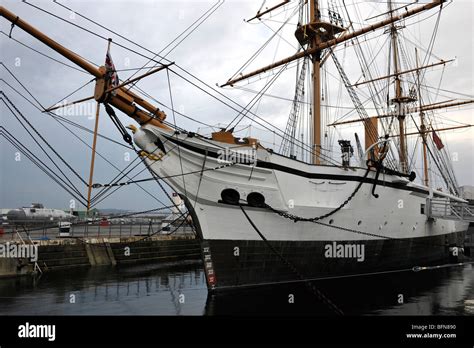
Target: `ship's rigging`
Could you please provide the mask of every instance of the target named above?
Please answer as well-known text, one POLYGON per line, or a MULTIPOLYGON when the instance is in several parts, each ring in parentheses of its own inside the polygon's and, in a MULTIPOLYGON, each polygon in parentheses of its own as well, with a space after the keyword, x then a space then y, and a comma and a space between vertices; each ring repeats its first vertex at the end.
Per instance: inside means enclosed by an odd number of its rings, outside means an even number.
MULTIPOLYGON (((140 79, 130 82, 134 75, 143 69, 149 72, 162 66, 166 71, 183 80, 226 105, 237 113, 235 118, 237 124, 245 118, 282 138, 278 148, 285 155, 314 163, 338 164, 337 156, 338 151, 333 149, 331 143, 334 138, 333 126, 350 121, 344 120, 355 112, 365 125, 366 147, 388 133, 397 140, 399 150, 398 155, 391 149, 385 161, 387 167, 405 172, 414 167, 416 158, 414 151, 409 155, 403 142, 406 136, 418 135, 414 150, 421 139, 423 151, 431 156, 424 163, 423 183, 431 182, 426 173, 427 168, 434 164, 450 192, 456 193, 457 184, 447 150, 436 150, 431 134, 444 129, 438 126, 432 110, 473 102, 466 100, 440 104, 421 100, 431 98, 427 90, 435 88, 437 94, 443 89, 428 86, 425 77, 427 69, 439 65, 445 66, 450 60, 433 63, 429 62, 430 57, 436 57, 432 52, 443 1, 436 1, 420 6, 424 10, 440 6, 433 35, 427 47, 416 45, 425 55, 415 69, 412 59, 404 47, 404 41, 412 41, 401 34, 404 22, 398 27, 393 24, 395 16, 401 18, 417 13, 418 8, 389 8, 387 13, 379 14, 371 19, 389 15, 389 19, 382 21, 387 24, 392 20, 392 26, 388 33, 392 38, 382 43, 390 43, 392 58, 397 56, 397 70, 391 71, 391 64, 387 64, 388 73, 384 79, 374 59, 384 46, 377 48, 377 55, 366 36, 362 41, 357 34, 366 29, 356 29, 345 1, 328 1, 327 7, 313 7, 308 10, 306 1, 291 2, 287 1, 259 13, 255 18, 268 27, 267 20, 277 22, 279 26, 267 42, 263 48, 275 38, 282 39, 282 29, 298 14, 297 30, 314 19, 328 21, 330 28, 344 28, 346 32, 332 39, 337 45, 331 46, 324 43, 310 42, 303 38, 300 42, 297 55, 305 58, 297 63, 286 62, 247 105, 243 107, 217 89, 207 84, 177 64, 173 69, 165 56, 182 42, 221 6, 222 2, 217 2, 162 50, 156 53, 61 3, 54 2, 59 6, 80 16, 93 25, 102 28, 146 52, 142 53, 120 42, 114 44, 147 59, 147 63, 135 69, 135 73, 120 83, 128 83, 126 90, 144 110, 134 113, 143 121, 150 121, 149 113, 162 122, 163 126, 177 129, 177 123, 164 120, 163 114, 145 100, 136 97, 134 90, 175 114, 207 127, 213 126, 176 110, 173 105, 168 106, 147 93, 136 84, 140 79), (293 99, 289 117, 284 132, 252 110, 268 93, 270 88, 281 72, 297 65, 295 95, 293 99), (401 122, 398 129, 394 126, 394 115, 390 111, 388 92, 394 76, 397 92, 402 90, 401 74, 408 76, 403 82, 411 104, 404 112, 421 112, 421 123, 416 122, 410 114, 415 133, 408 130, 399 137, 401 122), (330 56, 337 70, 341 84, 346 90, 354 106, 350 113, 331 120, 328 81, 328 76, 334 75, 328 67, 330 56), (338 52, 345 51, 349 46, 353 47, 361 68, 361 77, 351 82, 344 70, 345 59, 339 61, 338 52), (276 20, 271 11, 278 10, 286 18, 282 21, 276 20), (321 91, 311 88, 317 78, 321 91), (321 74, 314 76, 315 63, 321 70, 321 74), (341 36, 349 36, 351 41, 342 42, 341 36), (368 92, 359 90, 361 85, 367 85, 368 92), (322 98, 316 111, 314 105, 318 98, 322 98), (375 110, 376 116, 370 116, 366 110, 375 110), (372 59, 366 59, 367 51, 372 59), (308 68, 313 65, 313 74, 308 68)), ((104 40, 108 38, 30 3, 25 3, 30 6, 104 40)), ((14 29, 17 20, 12 18, 13 24, 9 35, 2 33, 28 48, 33 49, 15 38, 14 29)), ((115 106, 129 114, 134 112, 126 105, 118 102, 115 106)), ((247 76, 237 74, 226 84, 233 84, 247 76)), ((336 115, 347 106, 341 106, 341 97, 334 103, 337 110, 336 115)), ((77 68, 35 50, 38 53, 76 70, 77 68)), ((93 73, 95 67, 84 63, 83 68, 93 73)), ((51 113, 51 107, 47 112, 58 122, 60 116, 51 113)), ((92 80, 65 97, 65 99, 89 84, 92 80)), ((72 121, 64 119, 60 121, 73 125, 72 121)), ((263 51, 259 49, 253 59, 263 51)), ((105 196, 103 191, 96 199, 105 196)), ((408 117, 403 116, 404 122, 408 121, 408 117)), ((69 187, 76 193, 77 188, 69 187)), ((248 66, 244 65, 239 73, 248 66)), ((316 6, 319 2, 311 2, 316 6)))
MULTIPOLYGON (((474 100, 439 100, 437 95, 433 98, 420 86, 429 84, 426 69, 446 66, 449 61, 432 61, 432 53, 444 0, 435 0, 422 4, 414 3, 402 8, 393 8, 391 0, 381 13, 363 13, 371 19, 363 20, 357 11, 350 14, 344 0, 282 2, 264 9, 264 4, 250 22, 259 20, 272 32, 271 37, 231 79, 220 87, 229 87, 254 76, 264 86, 242 107, 224 91, 207 84, 162 54, 153 52, 81 14, 81 18, 121 39, 116 41, 35 5, 28 5, 90 34, 107 41, 108 48, 117 46, 143 57, 147 61, 125 80, 113 84, 111 76, 116 74, 107 49, 106 65, 99 67, 58 43, 5 8, 0 7, 0 14, 12 23, 9 37, 15 34, 15 28, 19 27, 92 75, 96 84, 94 95, 74 102, 45 108, 12 73, 14 78, 36 103, 39 110, 57 120, 53 111, 89 100, 96 100, 97 111, 92 149, 94 159, 99 110, 103 106, 126 143, 138 156, 106 184, 92 184, 92 168, 88 184, 82 177, 78 188, 57 165, 58 172, 39 161, 3 126, 0 133, 70 194, 76 195, 87 208, 98 204, 122 187, 154 180, 169 198, 164 182, 182 198, 203 248, 204 269, 209 289, 293 281, 295 274, 302 282, 320 274, 353 273, 359 266, 339 267, 318 254, 329 240, 337 240, 349 246, 356 242, 368 245, 368 269, 377 270, 386 263, 389 270, 416 265, 420 260, 434 262, 443 258, 450 252, 445 245, 460 245, 468 222, 454 214, 441 216, 433 223, 431 202, 439 198, 446 207, 466 205, 464 201, 455 195, 458 186, 445 145, 437 133, 470 125, 439 127, 433 111, 455 105, 467 105, 474 100), (194 133, 178 126, 178 116, 189 117, 176 109, 176 95, 172 88, 181 79, 236 112, 226 126, 209 134, 194 133), (295 94, 292 98, 285 130, 280 130, 276 120, 258 115, 263 99, 296 66, 295 94), (426 54, 420 62, 416 51, 404 45, 403 29, 430 11, 438 15, 433 34, 427 48, 419 47, 426 54), (260 137, 236 138, 237 127, 245 118, 280 137, 273 148, 266 147, 260 137), (436 185, 428 174, 428 160, 434 163, 450 194, 411 182, 422 145, 423 181, 432 188, 436 185), (292 55, 283 59, 273 52, 273 63, 249 73, 250 65, 277 38, 276 50, 284 41, 294 50, 292 55), (358 163, 350 164, 355 149, 340 125, 363 124, 365 144, 363 148, 357 133, 351 132, 357 143, 358 163), (157 97, 152 96, 137 84, 156 73, 167 88, 157 97), (258 251, 258 261, 242 258, 236 263, 223 256, 230 242, 240 244, 248 257, 258 251), (240 154, 253 154, 243 160, 227 159, 221 166, 222 152, 229 150, 240 154), (284 29, 295 25, 297 47, 284 38, 284 29), (117 109, 139 123, 126 128, 116 113, 117 109), (276 255, 294 271, 290 276, 273 262, 276 255), (339 106, 347 106, 349 100, 353 105, 347 115, 342 115, 339 106), (394 209, 402 197, 408 210, 394 209), (265 22, 268 18, 280 26, 276 31, 265 22), (275 255, 267 254, 262 246, 262 239, 275 255), (151 177, 141 179, 136 176, 147 170, 151 177), (161 101, 163 94, 170 98, 168 107, 161 101), (136 175, 131 172, 144 163, 144 168, 136 175), (83 194, 84 185, 90 190, 87 199, 83 194), (290 23, 290 19, 297 14, 299 23, 290 23), (355 60, 345 54, 353 49, 355 60), (410 134, 416 135, 416 142, 410 142, 410 134), (274 11, 278 11, 284 20, 274 16, 274 11), (341 150, 334 149, 335 139, 341 150), (127 128, 133 133, 133 143, 127 128), (275 153, 279 145, 282 154, 275 153), (127 44, 139 47, 138 51, 127 44)), ((25 128, 34 128, 2 91, 3 103, 25 128)), ((180 42, 188 37, 202 22, 198 19, 178 37, 180 42)), ((219 1, 199 17, 205 19, 222 5, 219 1)), ((211 125, 189 116, 190 120, 212 129, 211 125)), ((64 165, 61 154, 52 151, 64 165)), ((70 7, 59 6, 72 12, 70 7)))
MULTIPOLYGON (((279 66, 287 67, 295 59, 298 64, 295 94, 280 149, 284 154, 293 157, 296 149, 295 140, 308 143, 314 148, 320 147, 321 151, 316 151, 316 157, 321 157, 330 145, 322 144, 320 137, 321 109, 326 110, 320 105, 319 98, 325 98, 324 91, 313 91, 313 100, 304 100, 304 80, 313 77, 312 86, 321 87, 320 76, 327 75, 326 62, 328 56, 332 57, 341 81, 354 105, 354 109, 365 126, 366 149, 384 135, 396 138, 397 154, 390 148, 386 161, 386 166, 408 174, 415 166, 417 143, 421 139, 423 166, 422 182, 428 186, 428 151, 430 155, 430 160, 439 171, 448 191, 457 194, 457 184, 448 154, 440 149, 433 151, 429 149, 431 139, 428 134, 438 135, 434 132, 452 129, 458 129, 457 126, 436 129, 425 125, 426 111, 472 103, 472 100, 458 101, 451 103, 429 103, 422 106, 422 83, 428 69, 441 65, 444 72, 444 67, 453 60, 440 60, 439 62, 429 63, 430 57, 436 57, 433 50, 443 5, 443 1, 434 1, 418 9, 407 9, 411 4, 396 9, 389 1, 387 11, 369 19, 387 16, 391 23, 384 34, 388 34, 388 60, 386 77, 380 71, 375 62, 384 45, 368 60, 358 36, 346 31, 341 37, 353 37, 351 42, 360 65, 363 81, 359 78, 355 84, 350 82, 331 45, 320 45, 326 48, 321 54, 323 58, 321 62, 313 63, 312 76, 305 76, 300 66, 305 67, 306 59, 300 64, 298 58, 316 50, 308 46, 308 50, 300 51, 310 40, 300 41, 300 48, 295 55, 249 73, 244 73, 244 68, 248 66, 261 51, 257 51, 251 58, 225 85, 239 88, 236 83, 271 71, 279 66), (416 68, 405 47, 405 37, 402 32, 406 24, 405 19, 396 25, 395 17, 402 18, 407 14, 434 7, 439 6, 436 16, 436 22, 427 48, 415 44, 415 51, 419 47, 425 54, 421 65, 417 62, 416 68), (302 126, 298 128, 298 120, 304 117, 299 110, 306 104, 313 107, 310 116, 313 134, 309 137, 298 139, 298 135, 304 135, 304 127, 308 128, 308 123, 301 122, 302 126), (368 86, 369 100, 373 102, 377 115, 370 117, 358 95, 360 85, 368 86), (420 139, 412 146, 415 150, 408 152, 407 135, 418 135, 420 139), (412 112, 420 112, 420 124, 414 120, 412 112), (407 132, 408 121, 418 132, 407 132), (393 82, 394 96, 390 97, 389 87, 393 82), (318 81, 314 80, 317 71, 318 81), (323 74, 319 73, 320 68, 323 74)), ((355 30, 345 1, 340 2, 340 6, 336 6, 334 1, 328 1, 327 13, 328 25, 336 25, 342 29, 348 22, 347 29, 357 33, 365 29, 355 30), (344 9, 347 20, 338 12, 337 8, 344 9)), ((300 0, 296 37, 301 24, 306 2, 300 0)), ((308 5, 321 18, 318 0, 308 5)), ((261 49, 265 48, 269 42, 283 27, 279 27, 261 49)), ((260 11, 253 19, 258 18, 262 23, 264 17, 260 11)), ((285 25, 294 14, 294 9, 283 23, 285 25)), ((302 145, 300 159, 305 161, 304 149, 302 145)), ((346 123, 340 121, 327 124, 334 126, 346 123)), ((344 39, 334 38, 332 42, 344 41, 344 39)), ((317 17, 316 22, 327 23, 317 17)), ((271 13, 272 7, 263 14, 271 13)), ((328 138, 328 133, 326 129, 323 134, 328 138)), ((458 128, 469 127, 461 124, 458 128)), ((313 52, 313 62, 316 57, 313 52)), ((316 158, 315 163, 320 161, 316 158)))

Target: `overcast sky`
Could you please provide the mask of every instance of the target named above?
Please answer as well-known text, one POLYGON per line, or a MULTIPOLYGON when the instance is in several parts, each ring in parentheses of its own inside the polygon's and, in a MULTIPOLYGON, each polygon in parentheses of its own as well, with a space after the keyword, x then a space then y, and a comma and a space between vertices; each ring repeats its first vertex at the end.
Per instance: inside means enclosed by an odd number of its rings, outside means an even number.
MULTIPOLYGON (((261 6, 261 1, 226 1, 205 22, 166 57, 213 86, 230 78, 273 33, 294 7, 294 2, 284 7, 285 11, 262 24, 247 24, 242 20, 252 17, 261 6)), ((213 5, 215 1, 64 1, 59 2, 140 44, 157 53, 213 5)), ((474 95, 473 72, 474 47, 472 36, 474 29, 474 2, 457 0, 443 11, 434 49, 435 56, 445 59, 457 58, 456 63, 427 71, 426 79, 436 88, 441 80, 441 88, 456 91, 470 95, 474 95)), ((77 88, 91 80, 91 76, 49 60, 0 34, 1 60, 44 106, 51 106, 77 88)), ((0 207, 14 207, 27 205, 32 202, 41 202, 50 207, 67 208, 71 197, 24 157, 17 160, 16 149, 1 138, 0 207)), ((107 45, 105 41, 48 15, 20 1, 3 0, 4 6, 55 40, 97 65, 103 65, 107 45)), ((89 173, 90 149, 49 116, 40 113, 2 82, 0 87, 30 121, 87 182, 89 173)), ((227 124, 237 113, 170 73, 174 105, 177 110, 210 125, 227 124)), ((449 153, 458 159, 453 164, 460 185, 474 185, 474 130, 466 129, 439 134, 449 147, 449 153)), ((97 207, 134 209, 138 210, 155 208, 161 205, 156 199, 166 202, 157 184, 152 182, 141 185, 149 194, 134 185, 121 189, 97 207)), ((285 39, 273 40, 267 48, 245 71, 250 70, 295 53, 296 41, 292 35, 297 21, 294 17, 283 34, 285 39)), ((33 4, 89 29, 148 56, 149 53, 98 27, 50 1, 32 1, 33 4)), ((269 97, 263 98, 258 108, 258 115, 284 129, 292 102, 269 97)), ((170 105, 167 75, 161 72, 142 80, 138 85, 166 105, 170 105)), ((1 101, 1 124, 39 156, 45 157, 1 101)), ((422 46, 427 47, 436 18, 436 10, 412 20, 426 19, 420 24, 405 23, 411 34, 407 37, 421 42, 422 46)), ((98 139, 98 152, 120 169, 128 165, 128 150, 103 139, 98 139)), ((148 60, 116 45, 112 45, 112 57, 118 70, 136 68, 147 64, 148 60)), ((288 69, 267 93, 292 99, 295 83, 295 69, 288 69)), ((454 121, 473 124, 472 106, 441 113, 437 126, 452 126, 454 121)), ((68 61, 17 27, 12 32, 13 38, 63 62, 68 61)), ((107 183, 119 172, 103 159, 97 157, 94 182, 107 183)), ((78 114, 64 116, 93 130, 95 103, 86 103, 78 114)), ((365 19, 383 12, 386 5, 378 5, 372 2, 353 14, 354 26, 360 27, 365 19)), ((99 125, 101 133, 123 143, 117 131, 102 108, 99 125)), ((352 82, 360 77, 360 69, 349 52, 344 61, 345 69, 352 82)), ((253 98, 253 94, 227 88, 219 90, 243 105, 253 98)), ((195 132, 200 125, 177 115, 177 125, 195 132)), ((67 99, 70 101, 93 95, 92 83, 67 99)), ((19 90, 21 86, 0 66, 1 78, 19 90)), ((85 142, 92 144, 92 135, 69 126, 85 142)), ((70 178, 85 196, 88 188, 70 173, 70 178)), ((435 102, 455 98, 467 98, 440 92, 435 102)), ((328 80, 328 94, 337 95, 335 80, 328 80)), ((9 33, 11 24, 2 18, 0 24, 3 33, 9 33)), ((356 127, 338 134, 344 137, 362 131, 356 127)), ((266 80, 265 76, 262 81, 243 86, 257 90, 266 80)), ((119 77, 126 80, 134 71, 119 71, 119 77)), ((118 115, 126 126, 135 122, 123 115, 118 115)), ((343 96, 342 105, 351 107, 350 98, 343 96)), ((338 74, 333 67, 328 67, 328 73, 338 74)), ((375 47, 384 43, 380 40, 373 40, 375 47)), ((352 1, 347 1, 349 10, 353 11, 352 1)), ((149 177, 145 171, 136 178, 149 177)), ((172 113, 167 109, 168 120, 172 120, 172 113)), ((343 59, 342 51, 338 51, 338 56, 343 59)), ((327 2, 323 1, 323 15, 327 2)), ((144 168, 140 166, 132 175, 144 168)), ((130 152, 131 161, 136 157, 130 152)), ((274 3, 267 1, 266 7, 274 3)), ((201 128, 201 132, 211 131, 201 128)))

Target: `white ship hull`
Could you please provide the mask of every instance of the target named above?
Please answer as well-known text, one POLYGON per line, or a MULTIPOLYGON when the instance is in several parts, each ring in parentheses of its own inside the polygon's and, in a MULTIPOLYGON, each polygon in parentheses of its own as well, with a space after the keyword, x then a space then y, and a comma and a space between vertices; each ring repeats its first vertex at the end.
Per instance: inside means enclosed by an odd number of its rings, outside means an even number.
MULTIPOLYGON (((240 257, 256 243, 267 250, 262 254, 275 259, 255 229, 251 225, 239 206, 222 203, 221 192, 225 189, 232 189, 238 192, 245 210, 254 224, 267 240, 286 253, 285 248, 293 248, 295 243, 303 248, 311 245, 313 251, 324 258, 324 246, 332 242, 366 244, 366 262, 356 262, 356 269, 366 270, 370 260, 377 263, 383 249, 392 244, 398 245, 392 252, 408 253, 412 250, 401 250, 400 245, 415 245, 412 252, 421 253, 418 259, 413 255, 409 257, 414 266, 419 265, 418 261, 434 262, 448 255, 448 246, 462 245, 463 233, 468 229, 468 223, 441 219, 428 219, 423 210, 429 193, 428 189, 395 176, 381 174, 375 190, 379 197, 375 198, 372 194, 375 172, 371 170, 365 178, 366 168, 348 168, 333 166, 311 165, 281 156, 260 148, 256 152, 257 164, 230 164, 221 160, 229 147, 242 154, 249 154, 252 150, 251 146, 227 144, 185 134, 176 135, 152 126, 144 126, 135 134, 134 140, 143 150, 161 157, 158 161, 146 159, 151 169, 184 197, 188 208, 191 212, 200 238, 208 243, 204 250, 212 275, 210 287, 245 285, 246 279, 241 284, 219 283, 219 279, 226 279, 226 275, 213 272, 220 267, 216 256, 225 251, 224 260, 240 257), (277 210, 308 218, 324 215, 340 206, 354 191, 362 180, 362 187, 343 208, 327 218, 314 222, 295 221, 281 216, 266 208, 251 207, 243 203, 250 192, 259 192, 265 199, 265 203, 277 210), (157 137, 162 141, 165 151, 160 150, 156 143, 157 137)), ((294 264, 304 265, 311 262, 307 255, 301 255, 301 260, 289 254, 294 264)), ((393 262, 383 263, 389 268, 400 263, 400 256, 392 255, 393 262)), ((455 199, 447 194, 435 191, 433 195, 455 199)), ((314 262, 325 261, 311 253, 314 262)), ((280 281, 279 277, 269 277, 270 281, 280 281)), ((336 273, 346 273, 343 266, 336 273)), ((256 277, 250 285, 260 283, 256 277)))

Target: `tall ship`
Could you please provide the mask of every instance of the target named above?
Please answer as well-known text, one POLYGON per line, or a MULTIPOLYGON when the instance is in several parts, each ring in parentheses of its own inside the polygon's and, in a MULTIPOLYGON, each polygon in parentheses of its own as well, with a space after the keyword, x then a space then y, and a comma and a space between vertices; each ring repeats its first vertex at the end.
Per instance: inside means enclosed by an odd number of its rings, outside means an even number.
MULTIPOLYGON (((118 83, 111 64, 97 68, 51 39, 3 7, 0 14, 96 77, 95 100, 104 105, 110 116, 119 110, 136 120, 140 127, 132 126, 133 140, 154 177, 167 183, 183 200, 202 245, 202 253, 208 288, 213 291, 409 269, 446 262, 454 255, 462 254, 464 236, 469 224, 466 220, 436 213, 435 203, 447 209, 465 204, 460 195, 450 156, 439 134, 446 130, 465 127, 437 128, 436 117, 439 110, 472 103, 472 99, 432 101, 427 93, 425 73, 435 66, 442 67, 453 62, 434 58, 431 41, 425 51, 413 50, 406 45, 404 32, 412 28, 405 23, 422 14, 441 16, 445 0, 405 4, 388 1, 386 10, 355 26, 344 1, 282 1, 259 11, 252 20, 257 21, 287 7, 297 21, 293 38, 285 38, 297 47, 295 54, 253 71, 240 71, 220 87, 237 88, 242 81, 269 75, 267 82, 254 98, 261 98, 281 72, 291 67, 295 70, 295 80, 287 86, 292 103, 285 129, 274 133, 280 138, 274 148, 267 146, 257 137, 238 137, 235 130, 239 122, 247 117, 259 120, 248 104, 227 126, 207 135, 179 128, 167 118, 165 113, 127 85, 135 79, 118 83), (328 112, 328 65, 336 72, 339 91, 347 96, 352 104, 345 115, 328 112), (352 82, 343 68, 347 65, 360 70, 361 78, 352 82), (341 138, 339 129, 363 124, 363 134, 345 133, 341 138), (384 37, 384 44, 374 49, 369 38, 384 37), (377 67, 374 62, 382 51, 386 65, 377 67), (353 61, 344 61, 344 51, 356 52, 353 61)), ((162 64, 147 74, 169 68, 172 64, 162 64)), ((350 5, 359 6, 360 1, 350 5)))

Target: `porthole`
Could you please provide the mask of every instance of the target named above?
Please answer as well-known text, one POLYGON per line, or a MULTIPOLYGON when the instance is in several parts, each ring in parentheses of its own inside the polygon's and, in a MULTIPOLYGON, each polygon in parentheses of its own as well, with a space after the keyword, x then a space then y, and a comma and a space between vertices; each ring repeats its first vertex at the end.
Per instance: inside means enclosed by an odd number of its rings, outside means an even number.
POLYGON ((221 197, 223 202, 229 204, 238 204, 240 200, 240 196, 239 192, 234 189, 231 189, 227 188, 229 189, 224 189, 221 193, 221 197))
POLYGON ((247 195, 247 202, 250 206, 255 207, 264 207, 265 205, 265 198, 261 193, 257 192, 252 192, 247 195))

